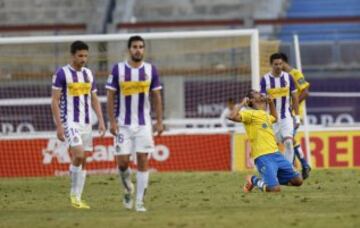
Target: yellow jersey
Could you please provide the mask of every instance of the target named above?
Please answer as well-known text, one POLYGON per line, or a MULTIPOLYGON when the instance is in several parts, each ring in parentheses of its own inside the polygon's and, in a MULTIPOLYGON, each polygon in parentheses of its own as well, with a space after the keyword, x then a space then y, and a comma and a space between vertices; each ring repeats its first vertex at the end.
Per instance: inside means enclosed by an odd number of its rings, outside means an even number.
POLYGON ((267 154, 273 153, 278 151, 278 148, 272 126, 272 123, 275 122, 275 118, 263 110, 247 109, 239 111, 239 112, 251 145, 251 152, 250 154, 251 158, 255 159, 260 156, 267 154))
MULTIPOLYGON (((310 84, 306 81, 304 76, 301 71, 298 70, 294 68, 288 73, 293 77, 297 91, 297 93, 298 97, 299 97, 302 91, 310 86, 310 84)), ((300 102, 302 103, 299 103, 299 114, 301 118, 303 115, 304 106, 304 102, 300 102)))

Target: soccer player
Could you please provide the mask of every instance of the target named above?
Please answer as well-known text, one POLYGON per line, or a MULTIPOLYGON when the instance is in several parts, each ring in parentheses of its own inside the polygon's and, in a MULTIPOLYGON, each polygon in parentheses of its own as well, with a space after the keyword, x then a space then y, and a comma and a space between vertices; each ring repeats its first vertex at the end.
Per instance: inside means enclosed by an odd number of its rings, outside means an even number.
POLYGON ((62 141, 66 141, 69 147, 72 158, 70 169, 71 182, 70 197, 72 206, 76 208, 90 208, 88 204, 81 199, 86 177, 86 172, 85 168, 86 160, 86 152, 93 152, 91 116, 91 106, 96 113, 99 123, 98 125, 100 136, 104 135, 106 130, 99 101, 96 93, 95 80, 91 70, 85 67, 88 57, 89 48, 87 44, 81 41, 76 41, 71 44, 70 50, 71 54, 71 63, 58 69, 53 77, 52 86, 52 98, 51 107, 57 131, 57 138, 62 141))
POLYGON ((160 90, 162 89, 157 71, 154 65, 143 61, 145 47, 145 43, 143 38, 139 36, 131 36, 127 43, 129 59, 123 62, 119 62, 113 66, 111 75, 109 77, 106 85, 107 91, 107 109, 110 122, 110 131, 114 136, 115 154, 120 176, 120 181, 124 188, 123 206, 128 209, 133 209, 133 202, 132 195, 134 188, 130 178, 131 172, 129 166, 130 154, 136 153, 137 166, 136 181, 136 195, 135 210, 141 212, 145 212, 144 201, 144 197, 148 184, 149 175, 148 166, 148 155, 154 151, 154 143, 152 133, 152 120, 150 114, 150 108, 149 96, 151 93, 154 103, 157 122, 154 126, 159 135, 163 132, 162 113, 162 102, 160 90))
POLYGON ((297 92, 293 78, 286 72, 282 71, 283 67, 283 63, 281 55, 279 53, 275 53, 270 56, 270 63, 272 67, 272 71, 268 73, 263 76, 260 82, 261 93, 265 95, 271 95, 274 99, 274 104, 276 108, 279 119, 274 125, 274 129, 276 136, 278 142, 284 144, 285 148, 285 157, 288 161, 292 163, 294 158, 293 137, 294 128, 295 129, 299 127, 300 121, 298 106, 298 101, 297 92), (295 122, 293 118, 292 111, 294 109, 295 117, 295 122))
MULTIPOLYGON (((299 105, 299 115, 301 119, 303 115, 304 106, 304 102, 307 98, 309 95, 309 90, 310 84, 306 81, 304 76, 301 71, 298 70, 290 66, 287 55, 283 53, 280 53, 281 56, 283 61, 283 71, 284 71, 288 73, 293 77, 295 85, 296 86, 299 105)), ((310 166, 305 158, 304 154, 301 147, 299 143, 295 140, 296 130, 294 132, 294 151, 295 155, 299 160, 301 164, 302 170, 302 175, 304 180, 308 178, 311 170, 310 166)))
POLYGON ((303 181, 299 173, 295 171, 291 163, 278 151, 278 147, 276 142, 272 124, 278 120, 277 111, 272 97, 263 95, 256 91, 251 90, 241 103, 239 107, 234 110, 229 119, 238 122, 242 122, 245 127, 247 135, 251 144, 251 157, 254 161, 258 171, 260 173, 260 177, 255 176, 247 176, 245 181, 247 181, 243 188, 243 192, 250 192, 253 188, 255 186, 262 191, 267 192, 280 192, 280 185, 301 186, 303 181), (270 114, 266 112, 267 106, 269 106, 270 114))

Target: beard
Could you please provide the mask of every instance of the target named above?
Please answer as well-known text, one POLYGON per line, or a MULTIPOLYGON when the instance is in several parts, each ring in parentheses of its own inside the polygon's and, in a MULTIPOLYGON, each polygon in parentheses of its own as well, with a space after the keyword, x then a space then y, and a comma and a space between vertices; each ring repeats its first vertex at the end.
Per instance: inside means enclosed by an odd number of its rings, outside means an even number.
POLYGON ((141 62, 143 60, 143 56, 139 55, 141 56, 133 56, 135 55, 131 56, 132 61, 137 62, 141 62))
POLYGON ((86 62, 75 62, 73 63, 75 67, 81 68, 85 66, 86 64, 86 62))
POLYGON ((280 74, 282 70, 283 69, 275 69, 274 72, 276 74, 280 74))

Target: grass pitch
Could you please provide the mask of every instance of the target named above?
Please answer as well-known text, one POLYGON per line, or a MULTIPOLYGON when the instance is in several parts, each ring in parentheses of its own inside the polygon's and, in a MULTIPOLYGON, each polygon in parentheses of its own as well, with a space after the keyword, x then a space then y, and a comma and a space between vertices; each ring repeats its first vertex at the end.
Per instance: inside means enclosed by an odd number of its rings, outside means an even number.
POLYGON ((68 197, 69 185, 69 177, 10 179, 0 179, 0 228, 15 227, 98 227, 157 227, 179 228, 196 227, 340 227, 360 227, 360 170, 322 170, 312 172, 312 176, 300 188, 290 187, 283 187, 281 193, 275 193, 267 194, 257 191, 247 194, 242 193, 241 188, 244 181, 245 173, 228 172, 208 172, 200 173, 196 172, 180 173, 155 173, 151 175, 150 186, 146 198, 147 213, 138 213, 124 209, 121 203, 122 191, 119 186, 118 176, 88 176, 83 198, 92 206, 91 210, 81 210, 72 208, 68 197))

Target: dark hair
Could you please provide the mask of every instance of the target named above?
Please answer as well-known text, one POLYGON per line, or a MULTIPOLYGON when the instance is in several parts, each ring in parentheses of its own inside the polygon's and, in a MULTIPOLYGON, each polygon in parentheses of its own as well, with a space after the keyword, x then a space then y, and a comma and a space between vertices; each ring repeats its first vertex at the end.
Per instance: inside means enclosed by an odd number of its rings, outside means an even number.
POLYGON ((234 104, 235 102, 236 101, 232 98, 228 98, 227 101, 227 103, 231 103, 234 104))
POLYGON ((285 62, 288 63, 288 58, 286 54, 281 52, 279 54, 281 55, 281 59, 285 62))
MULTIPOLYGON (((253 97, 253 92, 254 92, 256 91, 252 89, 250 90, 249 90, 247 94, 246 95, 246 96, 249 100, 253 98, 254 96, 253 97)), ((249 101, 248 106, 252 108, 253 108, 253 104, 249 101)))
POLYGON ((75 55, 74 54, 78 51, 83 50, 89 50, 89 48, 87 44, 85 42, 81 41, 77 40, 79 41, 74 41, 71 45, 70 50, 71 54, 75 55))
POLYGON ((130 49, 132 44, 132 42, 138 41, 142 41, 144 45, 145 48, 145 43, 144 39, 140 36, 136 35, 137 36, 131 36, 128 40, 128 44, 127 42, 128 49, 130 49))
POLYGON ((270 59, 270 64, 272 64, 275 59, 282 59, 282 55, 279 53, 275 53, 271 55, 269 61, 270 59))

